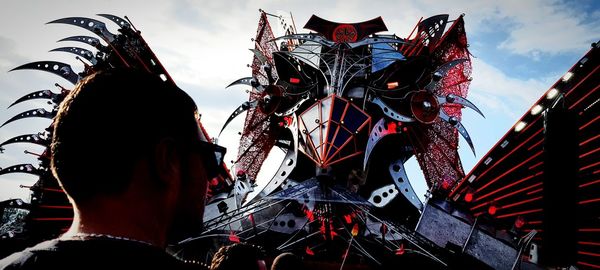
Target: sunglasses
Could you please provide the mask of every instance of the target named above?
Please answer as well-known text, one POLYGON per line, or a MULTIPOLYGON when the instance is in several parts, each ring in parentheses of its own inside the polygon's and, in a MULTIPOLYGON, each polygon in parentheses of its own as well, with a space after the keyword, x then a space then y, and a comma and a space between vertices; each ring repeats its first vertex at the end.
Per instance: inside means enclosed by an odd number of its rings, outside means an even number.
POLYGON ((202 154, 204 162, 206 172, 209 179, 216 177, 223 172, 223 160, 225 156, 226 152, 226 148, 216 144, 200 140, 196 140, 191 146, 197 151, 202 154))

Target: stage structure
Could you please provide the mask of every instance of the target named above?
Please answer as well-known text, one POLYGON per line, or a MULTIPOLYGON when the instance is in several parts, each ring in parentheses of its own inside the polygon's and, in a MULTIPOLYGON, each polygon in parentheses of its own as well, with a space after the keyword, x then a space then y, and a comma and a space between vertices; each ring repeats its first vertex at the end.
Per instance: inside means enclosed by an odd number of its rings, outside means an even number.
MULTIPOLYGON (((465 174, 457 151, 460 135, 474 152, 473 142, 461 120, 461 110, 466 107, 484 115, 467 97, 471 71, 471 62, 463 16, 453 19, 443 14, 419 20, 411 33, 402 38, 390 33, 381 17, 358 23, 336 23, 313 15, 298 33, 291 13, 272 14, 261 10, 254 43, 250 76, 236 80, 227 87, 246 89, 250 97, 225 120, 221 133, 236 132, 227 127, 237 117, 245 117, 237 158, 233 162, 234 178, 224 166, 222 176, 211 181, 203 234, 191 237, 170 248, 175 255, 191 263, 206 263, 219 246, 236 242, 250 242, 263 246, 270 258, 286 250, 302 256, 309 267, 321 269, 381 269, 416 266, 429 269, 532 269, 547 266, 598 268, 598 215, 593 206, 599 201, 596 190, 598 167, 598 59, 596 45, 535 104, 471 172, 465 174), (429 189, 426 201, 421 201, 404 169, 404 163, 413 156, 418 160, 429 189), (276 151, 284 153, 271 178, 259 179, 268 157, 276 151), (271 27, 274 21, 283 35, 276 37, 271 27)), ((116 67, 143 68, 161 77, 165 83, 175 84, 139 32, 128 19, 106 14, 98 15, 118 25, 118 33, 111 33, 102 21, 80 17, 70 17, 51 22, 82 27, 99 36, 72 36, 59 41, 84 43, 95 51, 76 47, 63 47, 52 50, 76 54, 86 67, 82 72, 75 72, 68 64, 51 61, 28 63, 13 70, 31 69, 51 72, 74 84, 94 71, 116 67)), ((16 202, 3 206, 3 229, 0 233, 4 241, 31 243, 56 236, 66 229, 72 218, 72 209, 48 169, 48 150, 39 155, 40 165, 22 164, 1 169, 0 173, 28 173, 38 176, 29 205, 15 207, 16 202)), ((58 106, 69 90, 56 83, 59 93, 44 89, 27 95, 14 103, 41 98, 50 100, 55 110, 34 109, 15 116, 5 123, 29 117, 54 118, 58 106)), ((0 147, 26 142, 48 146, 52 130, 51 126, 44 131, 8 139, 0 147)))

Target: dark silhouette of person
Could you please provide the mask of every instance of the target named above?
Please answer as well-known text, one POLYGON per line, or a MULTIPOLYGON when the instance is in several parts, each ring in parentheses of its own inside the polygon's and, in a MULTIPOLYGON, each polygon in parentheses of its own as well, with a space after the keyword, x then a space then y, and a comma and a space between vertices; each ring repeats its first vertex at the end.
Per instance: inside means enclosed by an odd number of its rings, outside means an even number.
POLYGON ((218 174, 224 152, 223 148, 209 142, 200 130, 197 108, 192 99, 176 86, 163 82, 157 75, 131 69, 114 69, 90 75, 77 84, 61 105, 55 121, 51 150, 51 169, 73 205, 74 217, 71 227, 61 236, 13 254, 0 261, 0 269, 181 269, 189 266, 164 251, 167 246, 201 230, 208 181, 218 174))
POLYGON ((275 258, 271 267, 271 270, 301 270, 305 269, 304 264, 301 258, 289 252, 286 252, 279 255, 275 258))
POLYGON ((267 270, 264 251, 259 247, 254 245, 243 243, 238 243, 222 247, 214 254, 209 270, 237 270, 241 269, 250 270, 267 270))

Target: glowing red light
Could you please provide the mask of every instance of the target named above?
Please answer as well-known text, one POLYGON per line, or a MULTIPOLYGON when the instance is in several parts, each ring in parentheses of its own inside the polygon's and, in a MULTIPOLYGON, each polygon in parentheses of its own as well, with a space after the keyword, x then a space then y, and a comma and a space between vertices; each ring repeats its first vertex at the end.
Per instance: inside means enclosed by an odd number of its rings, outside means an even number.
POLYGON ((216 186, 220 183, 219 182, 218 178, 213 178, 212 180, 211 178, 210 185, 212 186, 216 186))
POLYGON ((290 78, 290 83, 295 84, 296 84, 300 83, 300 79, 298 78, 290 78))
POLYGON ((238 236, 232 231, 231 231, 229 236, 229 240, 234 243, 240 243, 240 240, 238 236))
POLYGON ((520 229, 526 224, 526 223, 525 219, 521 216, 519 216, 515 221, 515 228, 520 229))
POLYGON ((493 205, 488 208, 488 213, 493 216, 494 215, 496 214, 497 210, 498 210, 496 206, 493 205))
POLYGON ((387 126, 388 132, 393 133, 395 133, 397 128, 397 124, 394 122, 389 122, 387 126))
POLYGON ((396 250, 395 254, 401 256, 399 255, 403 255, 405 252, 404 244, 401 244, 399 248, 396 250))
POLYGON ((352 223, 352 217, 349 213, 348 215, 344 215, 345 222, 348 224, 352 223))
POLYGON ((470 193, 465 194, 464 198, 465 202, 469 203, 473 201, 473 193, 469 192, 470 193))
POLYGON ((311 210, 307 209, 304 210, 306 211, 304 211, 309 221, 312 221, 310 222, 314 221, 314 214, 311 210))
POLYGON ((309 255, 314 256, 314 253, 311 248, 307 246, 305 250, 306 254, 309 255))
POLYGON ((450 187, 450 181, 444 181, 446 180, 442 181, 442 186, 441 186, 443 190, 448 190, 450 187))

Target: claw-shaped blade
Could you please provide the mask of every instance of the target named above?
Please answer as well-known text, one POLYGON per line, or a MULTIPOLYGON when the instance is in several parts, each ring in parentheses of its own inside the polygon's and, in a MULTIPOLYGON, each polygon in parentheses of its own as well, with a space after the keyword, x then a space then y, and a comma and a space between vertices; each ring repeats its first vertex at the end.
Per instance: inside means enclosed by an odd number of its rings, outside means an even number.
POLYGON ((256 78, 252 77, 246 77, 237 80, 228 85, 226 88, 228 88, 235 85, 241 85, 239 84, 251 86, 255 88, 260 92, 261 92, 264 90, 264 86, 260 85, 260 84, 256 78))
POLYGON ((87 44, 93 47, 98 48, 98 46, 103 47, 101 44, 99 39, 94 37, 86 36, 73 36, 65 38, 57 41, 58 42, 68 41, 79 42, 87 44))
POLYGON ((229 123, 239 115, 245 111, 251 108, 255 108, 259 102, 256 100, 253 101, 249 101, 245 102, 241 105, 232 113, 224 124, 220 132, 219 133, 219 137, 223 131, 229 123))
POLYGON ((437 69, 432 73, 431 80, 424 88, 430 92, 434 90, 441 79, 442 78, 447 74, 447 72, 457 65, 464 62, 468 61, 468 59, 467 59, 461 58, 463 59, 456 59, 443 64, 437 69))
POLYGON ((22 65, 9 71, 19 70, 23 70, 27 69, 38 70, 49 72, 59 76, 67 80, 73 84, 75 84, 79 81, 80 77, 76 72, 74 72, 70 65, 64 63, 53 61, 37 61, 39 62, 34 62, 22 65))
POLYGON ((0 144, 0 147, 10 144, 17 143, 31 143, 43 146, 49 146, 50 140, 43 138, 38 134, 27 134, 23 135, 17 136, 6 141, 0 144))
POLYGON ((248 49, 253 52, 253 53, 257 58, 261 64, 262 65, 266 64, 268 61, 267 57, 259 50, 255 49, 248 49))
POLYGON ((41 171, 30 164, 19 164, 17 165, 11 166, 0 170, 0 175, 8 174, 9 173, 26 173, 36 175, 41 175, 41 171))
POLYGON ((57 99, 59 95, 54 93, 50 90, 41 90, 39 91, 33 92, 22 97, 18 99, 7 108, 9 108, 17 104, 28 100, 37 99, 49 99, 53 101, 57 100, 57 99))
POLYGON ((392 162, 389 166, 389 171, 394 183, 400 191, 405 198, 419 210, 422 210, 423 206, 421 202, 413 188, 406 173, 404 166, 404 160, 400 159, 392 162))
POLYGON ((317 43, 321 45, 329 47, 333 47, 335 44, 335 42, 328 40, 322 36, 311 34, 293 34, 291 35, 287 35, 275 38, 276 39, 270 40, 273 41, 283 39, 296 39, 305 41, 309 41, 317 43))
POLYGON ((466 129, 456 117, 451 117, 445 113, 443 109, 441 109, 439 113, 440 118, 444 121, 455 127, 467 142, 469 145, 474 155, 476 155, 474 147, 471 138, 466 129))
POLYGON ((84 28, 94 33, 102 38, 106 41, 110 43, 115 39, 115 35, 108 31, 106 27, 105 23, 97 20, 83 17, 68 17, 49 22, 46 24, 57 23, 68 24, 84 28))
POLYGON ((98 16, 106 18, 112 21, 118 25, 121 27, 119 28, 128 28, 132 26, 125 20, 117 16, 109 14, 97 14, 98 16))
POLYGON ((363 170, 366 170, 369 159, 372 152, 375 147, 380 140, 384 137, 391 134, 395 134, 397 132, 394 130, 389 130, 386 126, 386 122, 384 118, 382 118, 374 125, 369 136, 365 152, 363 163, 363 170))
POLYGON ((1 127, 2 127, 11 122, 21 119, 34 117, 38 117, 52 119, 56 114, 56 112, 52 111, 53 112, 49 112, 42 108, 38 108, 40 109, 33 109, 19 114, 15 116, 8 120, 0 126, 1 127))
POLYGON ((483 117, 485 118, 484 114, 480 111, 478 107, 476 107, 473 103, 466 99, 456 95, 452 94, 449 94, 445 97, 437 97, 437 99, 440 105, 447 104, 445 103, 459 104, 472 109, 478 113, 483 117))
POLYGON ((77 55, 82 57, 89 61, 93 64, 95 65, 97 62, 92 51, 85 49, 77 47, 59 47, 61 48, 56 48, 49 51, 51 52, 56 51, 65 52, 77 55))
POLYGON ((378 97, 374 97, 371 102, 377 105, 381 108, 385 115, 395 120, 402 122, 414 122, 415 120, 414 118, 406 116, 397 112, 390 107, 378 97))

